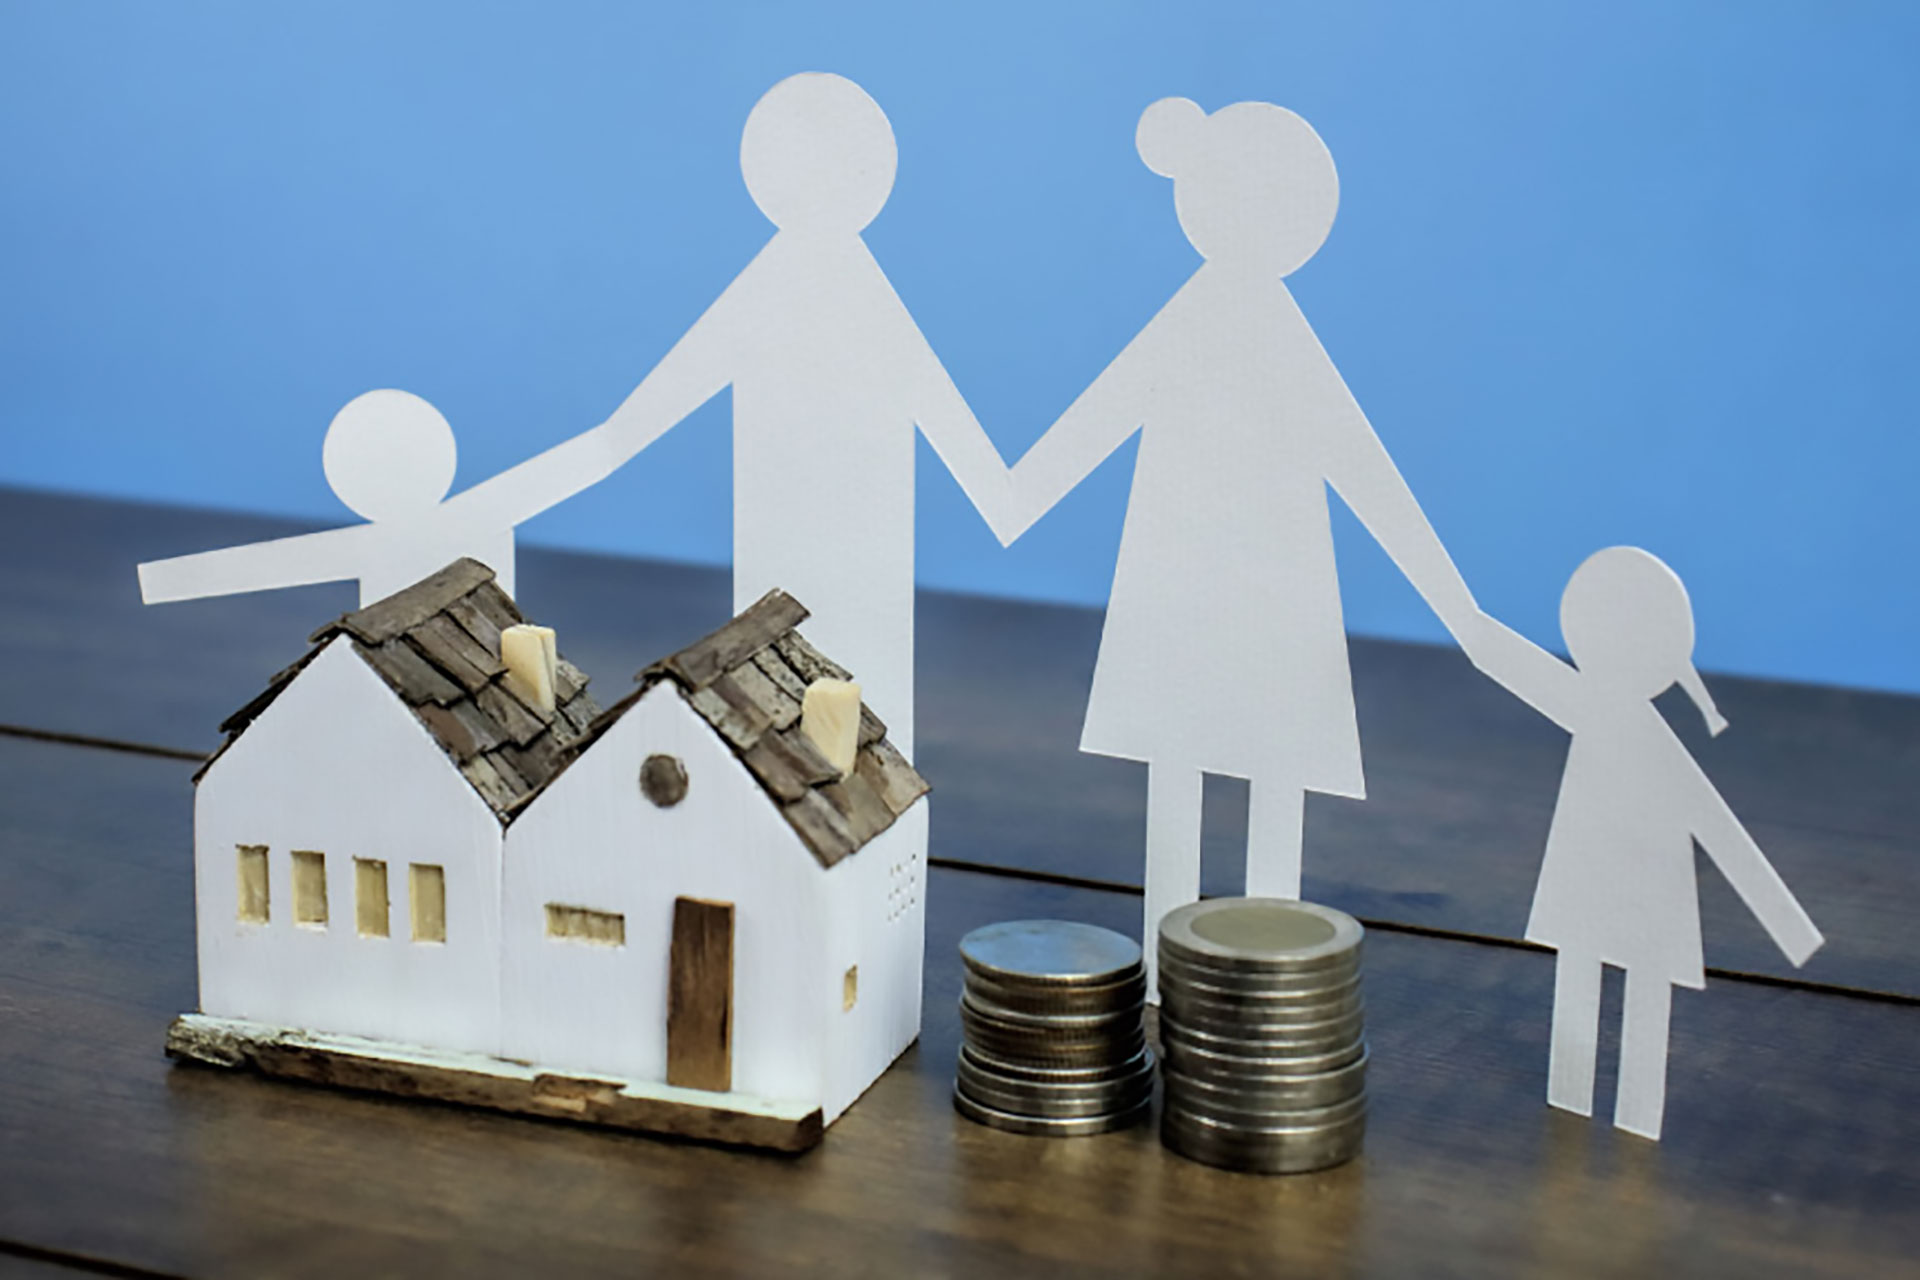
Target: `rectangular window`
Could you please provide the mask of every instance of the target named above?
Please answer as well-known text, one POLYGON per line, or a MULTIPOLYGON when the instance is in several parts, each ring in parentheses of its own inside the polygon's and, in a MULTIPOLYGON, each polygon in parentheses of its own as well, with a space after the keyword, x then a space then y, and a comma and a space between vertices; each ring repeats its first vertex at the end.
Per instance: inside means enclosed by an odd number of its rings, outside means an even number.
POLYGON ((268 848, 264 845, 237 845, 237 917, 241 922, 266 923, 269 918, 270 903, 268 869, 268 848))
POLYGON ((294 921, 299 925, 323 928, 328 924, 328 906, 324 856, 322 852, 297 850, 292 852, 292 872, 294 921))
POLYGON ((409 897, 413 941, 444 943, 446 938, 445 880, 443 866, 416 863, 409 866, 409 897))
POLYGON ((546 906, 548 936, 608 946, 625 946, 625 915, 551 903, 546 906))
POLYGON ((389 918, 389 903, 386 862, 379 860, 356 858, 354 862, 356 887, 356 922, 359 935, 365 937, 388 937, 390 933, 389 918))
POLYGON ((848 1012, 852 1011, 857 1003, 858 989, 858 970, 856 965, 848 968, 845 972, 843 980, 843 1011, 848 1012))

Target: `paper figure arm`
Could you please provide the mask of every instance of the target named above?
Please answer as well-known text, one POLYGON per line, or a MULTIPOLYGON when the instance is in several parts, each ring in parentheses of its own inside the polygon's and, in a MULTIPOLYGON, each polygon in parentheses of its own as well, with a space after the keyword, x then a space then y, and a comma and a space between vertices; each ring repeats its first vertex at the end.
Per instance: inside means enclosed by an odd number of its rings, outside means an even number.
POLYGON ((137 567, 143 602, 152 604, 244 593, 358 578, 372 550, 368 545, 376 526, 362 524, 143 563, 137 567))
POLYGON ((1143 425, 1146 387, 1138 369, 1137 349, 1141 340, 1137 337, 1072 404, 1011 470, 1007 479, 1007 504, 997 525, 989 519, 1003 546, 1011 544, 1061 500, 1143 425))
POLYGON ((1370 423, 1329 361, 1324 370, 1329 382, 1317 391, 1325 412, 1337 418, 1326 466, 1328 482, 1455 637, 1478 611, 1472 595, 1370 423))
POLYGON ((919 345, 924 354, 914 401, 920 407, 915 418, 924 437, 988 525, 1004 545, 1013 539, 1005 534, 1012 495, 1009 469, 940 361, 922 339, 919 345))
POLYGON ((741 293, 751 265, 716 300, 605 422, 469 489, 452 499, 467 513, 480 512, 489 524, 510 528, 605 479, 730 384, 737 345, 741 293))
POLYGON ((1676 743, 1693 835, 1789 960, 1798 968, 1825 942, 1821 933, 1699 765, 1676 743))
POLYGON ((1565 730, 1576 729, 1582 697, 1582 677, 1576 669, 1476 608, 1469 620, 1454 632, 1476 668, 1565 730))

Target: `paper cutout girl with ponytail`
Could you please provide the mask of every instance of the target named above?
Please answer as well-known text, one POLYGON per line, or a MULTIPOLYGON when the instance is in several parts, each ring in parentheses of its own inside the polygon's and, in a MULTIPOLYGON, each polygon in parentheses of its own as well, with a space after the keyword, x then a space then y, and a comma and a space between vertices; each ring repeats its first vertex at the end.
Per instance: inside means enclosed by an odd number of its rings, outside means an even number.
POLYGON ((1560 603, 1563 637, 1574 664, 1568 665, 1482 614, 1461 638, 1480 669, 1573 735, 1526 936, 1557 951, 1548 1087, 1549 1104, 1587 1117, 1592 1114, 1603 964, 1626 970, 1615 1125, 1647 1138, 1659 1138, 1664 1108, 1671 988, 1704 988, 1704 966, 1693 845, 1698 841, 1789 959, 1801 966, 1822 943, 1823 937, 1651 701, 1678 681, 1695 702, 1714 735, 1726 727, 1691 662, 1695 628, 1685 587, 1669 567, 1642 549, 1615 546, 1592 555, 1573 575, 1560 603))
POLYGON ((1374 431, 1296 305, 1283 279, 1313 256, 1333 226, 1339 190, 1333 160, 1318 135, 1300 116, 1270 103, 1239 103, 1208 116, 1192 101, 1168 98, 1150 105, 1138 123, 1137 150, 1150 170, 1172 179, 1179 224, 1205 261, 1182 288, 1013 469, 1003 505, 978 503, 1003 543, 1011 543, 1138 429, 1142 434, 1081 749, 1150 764, 1144 942, 1151 965, 1160 916, 1199 897, 1202 774, 1207 771, 1251 780, 1246 892, 1298 898, 1305 791, 1362 797, 1364 786, 1325 486, 1331 484, 1451 631, 1477 615, 1474 600, 1374 431))

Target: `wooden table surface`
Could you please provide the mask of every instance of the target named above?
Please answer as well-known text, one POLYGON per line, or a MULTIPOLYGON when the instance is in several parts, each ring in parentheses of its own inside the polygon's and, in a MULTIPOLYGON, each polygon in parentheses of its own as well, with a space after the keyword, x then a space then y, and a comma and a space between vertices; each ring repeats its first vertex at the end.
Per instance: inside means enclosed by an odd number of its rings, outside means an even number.
MULTIPOLYGON (((974 1127, 950 1110, 961 934, 991 920, 1056 915, 1138 932, 1144 778, 1140 768, 1075 751, 1100 623, 1095 612, 926 593, 920 601, 919 765, 935 785, 923 1039, 804 1157, 761 1156, 169 1066, 159 1049, 169 1019, 194 1005, 189 775, 219 724, 353 597, 341 586, 143 609, 134 561, 291 531, 283 522, 0 490, 0 617, 0 1275, 111 1274, 742 1274, 1689 1275, 1920 1274, 1920 883, 1920 699, 1716 678, 1733 731, 1709 742, 1682 705, 1673 721, 1829 937, 1804 971, 1787 965, 1708 863, 1701 869, 1710 987, 1676 994, 1666 1139, 1654 1145, 1543 1105, 1552 957, 1520 942, 1566 742, 1447 650, 1356 639, 1352 653, 1371 798, 1309 804, 1307 893, 1367 920, 1371 1111, 1365 1155, 1342 1169, 1285 1179, 1231 1175, 1171 1156, 1149 1128, 1071 1142, 1020 1138, 974 1127)), ((726 578, 711 570, 528 550, 521 561, 522 602, 611 698, 641 665, 725 620, 726 578)), ((1232 892, 1245 789, 1208 784, 1208 891, 1232 892)), ((1606 1026, 1598 1101, 1606 1115, 1616 1029, 1606 1026)))

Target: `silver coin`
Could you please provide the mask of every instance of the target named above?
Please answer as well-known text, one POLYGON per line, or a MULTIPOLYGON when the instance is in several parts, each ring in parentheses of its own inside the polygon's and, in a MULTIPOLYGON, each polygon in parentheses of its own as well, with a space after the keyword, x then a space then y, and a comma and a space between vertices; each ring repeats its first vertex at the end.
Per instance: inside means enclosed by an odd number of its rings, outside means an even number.
POLYGON ((981 1021, 1002 1026, 1011 1031, 1030 1030, 1047 1034, 1063 1034, 1094 1036, 1123 1032, 1140 1023, 1142 1006, 1137 1003, 1128 1007, 1094 1014, 1028 1013, 982 1002, 970 989, 961 998, 962 1013, 970 1012, 981 1021))
POLYGON ((982 1004, 1030 1014, 1047 1015, 1090 1015, 1110 1012, 1143 1004, 1148 992, 1144 968, 1137 968, 1119 982, 1070 987, 1003 982, 972 972, 966 973, 964 990, 982 1004))
POLYGON ((953 1096, 955 1108, 963 1116, 985 1126, 1017 1134, 1056 1137, 1089 1136, 1133 1126, 1146 1118, 1151 1109, 1151 1097, 1131 1109, 1105 1116, 1043 1119, 1013 1114, 975 1102, 956 1089, 953 1096))
POLYGON ((1214 969, 1260 972, 1293 973, 1340 965, 1363 944, 1364 928, 1348 914, 1316 904, 1273 898, 1206 899, 1175 909, 1163 918, 1159 927, 1160 950, 1214 969))
POLYGON ((1056 1072, 1016 1072, 1004 1071, 963 1051, 956 1060, 956 1073, 959 1078, 978 1081, 989 1087, 1015 1092, 1029 1092, 1065 1096, 1077 1094, 1091 1096, 1105 1090, 1130 1088, 1142 1080, 1150 1081, 1154 1076, 1154 1059, 1147 1052, 1131 1060, 1127 1069, 1090 1077, 1056 1072))
POLYGON ((1281 1140, 1297 1140, 1304 1134, 1333 1129, 1352 1121, 1366 1111, 1367 1096, 1364 1090, 1345 1099, 1315 1107, 1267 1110, 1244 1107, 1197 1106, 1193 1097, 1175 1090, 1167 1095, 1165 1108, 1186 1118, 1201 1120, 1231 1132, 1236 1138, 1275 1137, 1281 1140))
POLYGON ((958 1061, 972 1066, 996 1078, 1027 1081, 1039 1084, 1070 1084, 1093 1083, 1126 1077, 1145 1072, 1150 1074, 1155 1064, 1154 1055, 1145 1047, 1122 1062, 1103 1061, 1090 1067, 1065 1067, 998 1058, 976 1045, 962 1045, 958 1061))
POLYGON ((1160 1024, 1161 1043, 1177 1042, 1186 1047, 1207 1051, 1219 1056, 1255 1060, 1323 1056, 1360 1043, 1364 1032, 1363 1018, 1355 1016, 1306 1028, 1293 1028, 1294 1035, 1257 1037, 1234 1030, 1222 1034, 1163 1017, 1160 1024))
POLYGON ((1208 1142, 1224 1147, 1255 1148, 1310 1144, 1343 1134, 1364 1123, 1366 1113, 1365 1094, 1350 1101, 1311 1113, 1311 1117, 1289 1122, 1283 1118, 1252 1124, 1193 1111, 1171 1100, 1162 1108, 1163 1121, 1185 1129, 1208 1142))
POLYGON ((970 1007, 962 1005, 960 1019, 967 1039, 992 1039, 1004 1044, 1028 1046, 1039 1052, 1057 1051, 1069 1048, 1112 1049, 1140 1038, 1144 1023, 1139 1016, 1089 1027, 1034 1025, 1024 1025, 984 1015, 970 1007))
POLYGON ((1173 1034, 1219 1052, 1234 1052, 1243 1048, 1248 1053, 1293 1053, 1330 1050, 1346 1042, 1360 1038, 1364 1030, 1364 1010, 1356 1009, 1346 1014, 1316 1022, 1268 1024, 1245 1019, 1227 1020, 1179 1016, 1163 1008, 1160 1025, 1163 1036, 1173 1034))
MULTIPOLYGON (((1013 1115, 1106 1115, 1127 1109, 1155 1091, 1153 1079, 1125 1080, 1091 1094, 1064 1094, 1050 1090, 1021 1090, 996 1086, 963 1074, 954 1080, 954 1087, 973 1100, 1013 1115)), ((1269 1119, 1269 1113, 1260 1113, 1261 1124, 1269 1119)))
POLYGON ((1230 1086, 1241 1081, 1267 1082, 1321 1074, 1346 1066, 1362 1057, 1366 1051, 1364 1040, 1322 1054, 1293 1056, 1273 1055, 1257 1057, 1220 1054, 1173 1039, 1162 1037, 1163 1069, 1230 1086))
POLYGON ((972 1101, 1009 1114, 1041 1118, 1074 1118, 1115 1114, 1131 1109, 1150 1096, 1152 1091, 1152 1081, 1136 1082, 1124 1089, 1109 1089, 1097 1095, 1070 1096, 1047 1093, 1027 1093, 996 1088, 963 1076, 956 1081, 956 1090, 972 1101))
POLYGON ((1263 1080, 1240 1080, 1228 1085, 1168 1068, 1160 1073, 1168 1097, 1193 1110, 1205 1111, 1215 1107, 1240 1108, 1256 1111, 1323 1106, 1343 1101, 1364 1090, 1368 1058, 1364 1052, 1357 1060, 1329 1071, 1263 1080))
POLYGON ((1362 973, 1357 964, 1348 970, 1309 977, 1266 975, 1256 981, 1243 975, 1197 974, 1170 956, 1162 958, 1157 987, 1163 998, 1170 993, 1227 1004, 1283 1007, 1293 1004, 1307 1004, 1351 997, 1360 988, 1362 973))
POLYGON ((1359 948, 1307 965, 1281 969, 1265 969, 1217 965, 1171 948, 1162 948, 1158 967, 1162 973, 1197 986, 1218 988, 1226 993, 1252 993, 1278 997, 1335 986, 1354 980, 1361 973, 1364 951, 1359 948))
POLYGON ((988 1031, 968 1030, 965 1043, 983 1054, 997 1060, 1050 1068, 1096 1068, 1111 1065, 1134 1057, 1146 1047, 1145 1035, 1139 1032, 1122 1040, 1093 1042, 1061 1041, 1045 1038, 1011 1038, 988 1031))
POLYGON ((1276 1174, 1309 1172, 1334 1166, 1355 1158, 1363 1147, 1365 1128, 1364 1114, 1351 1124, 1308 1138, 1292 1141, 1264 1141, 1249 1143, 1219 1137, 1217 1132, 1184 1120, 1175 1113, 1164 1114, 1160 1131, 1163 1145, 1176 1153, 1199 1162, 1236 1171, 1276 1174))
POLYGON ((1001 982, 1062 986, 1107 985, 1120 980, 1143 960, 1139 944, 1121 934, 1096 926, 1068 921, 1032 920, 996 923, 971 931, 960 942, 960 953, 967 968, 1001 982))
POLYGON ((1299 1010, 1349 1002, 1359 999, 1362 993, 1361 975, 1357 973, 1337 983, 1307 988, 1277 988, 1269 985, 1229 987, 1191 981, 1167 968, 1162 968, 1158 988, 1163 1002, 1170 999, 1258 1014, 1269 1013, 1280 1016, 1299 1010))
POLYGON ((1247 1010, 1208 1004, 1196 1004, 1177 997, 1163 1000, 1158 1017, 1162 1023, 1173 1022, 1190 1029, 1201 1029, 1224 1037, 1256 1039, 1264 1038, 1281 1039, 1291 1035, 1307 1038, 1331 1029, 1330 1024, 1365 1021, 1366 1007, 1363 1000, 1353 999, 1325 1005, 1291 1007, 1281 1012, 1247 1010))

